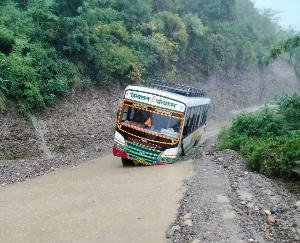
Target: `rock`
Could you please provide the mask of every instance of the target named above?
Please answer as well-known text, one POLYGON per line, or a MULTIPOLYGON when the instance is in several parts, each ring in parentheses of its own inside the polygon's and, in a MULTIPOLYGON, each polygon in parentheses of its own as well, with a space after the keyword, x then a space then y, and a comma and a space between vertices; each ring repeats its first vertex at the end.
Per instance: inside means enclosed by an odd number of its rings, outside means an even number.
POLYGON ((194 240, 190 242, 192 243, 200 243, 200 240, 198 239, 194 239, 194 240))
POLYGON ((254 239, 250 238, 249 241, 250 242, 254 242, 254 239))
POLYGON ((238 183, 237 182, 233 182, 232 184, 232 188, 237 189, 238 187, 238 183))
POLYGON ((296 231, 296 240, 299 241, 300 239, 300 231, 299 227, 296 231))
POLYGON ((188 226, 189 227, 193 226, 193 223, 191 219, 188 219, 184 221, 183 224, 184 226, 188 226))
POLYGON ((95 148, 96 152, 100 152, 101 150, 101 148, 99 147, 97 147, 95 148))
POLYGON ((171 226, 173 227, 169 230, 168 230, 167 234, 167 238, 171 238, 174 234, 175 232, 180 230, 182 228, 178 225, 174 225, 176 226, 171 226))
POLYGON ((270 210, 264 210, 264 214, 268 216, 268 215, 272 215, 271 214, 270 210))
POLYGON ((278 212, 278 208, 276 207, 272 207, 270 210, 270 211, 272 214, 276 214, 278 212))
POLYGON ((178 231, 182 228, 178 225, 174 225, 176 226, 172 226, 172 230, 173 230, 175 231, 173 232, 178 231))
POLYGON ((267 215, 267 223, 271 225, 274 225, 276 221, 274 217, 271 215, 267 215))
POLYGON ((246 207, 251 210, 254 209, 254 204, 250 202, 246 204, 246 207))
POLYGON ((294 206, 294 207, 299 213, 300 209, 300 201, 297 201, 294 206))
POLYGON ((192 214, 190 213, 188 213, 184 215, 183 219, 186 220, 191 218, 192 214))

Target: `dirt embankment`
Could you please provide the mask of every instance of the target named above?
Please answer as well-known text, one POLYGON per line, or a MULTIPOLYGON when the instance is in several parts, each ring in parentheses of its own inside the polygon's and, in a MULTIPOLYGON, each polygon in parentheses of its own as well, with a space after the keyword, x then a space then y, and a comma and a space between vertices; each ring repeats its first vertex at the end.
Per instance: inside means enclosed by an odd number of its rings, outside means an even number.
POLYGON ((203 147, 195 148, 192 154, 194 165, 194 176, 185 182, 187 189, 181 202, 177 218, 167 231, 166 235, 170 242, 179 242, 183 243, 194 242, 257 242, 261 243, 266 242, 300 242, 300 199, 299 191, 291 193, 282 182, 270 179, 258 173, 248 171, 245 167, 245 163, 242 157, 237 153, 230 150, 220 151, 216 151, 214 147, 215 137, 212 137, 205 142, 203 147))
POLYGON ((30 177, 36 176, 53 170, 58 167, 66 165, 75 165, 84 160, 97 157, 109 150, 111 146, 117 106, 119 100, 122 95, 122 89, 118 86, 111 87, 110 91, 93 88, 79 93, 71 94, 55 106, 46 110, 45 112, 34 115, 37 117, 38 127, 33 127, 31 121, 26 120, 18 115, 17 111, 12 106, 0 114, 0 122, 1 126, 0 135, 0 184, 4 185, 25 180, 30 177), (40 142, 36 134, 41 133, 52 156, 46 156, 41 149, 40 142), (38 129, 41 131, 34 131, 38 129))
MULTIPOLYGON (((111 148, 118 101, 122 96, 123 88, 117 85, 111 85, 109 91, 97 89, 93 87, 83 92, 72 93, 53 107, 42 113, 36 115, 39 128, 33 128, 32 123, 19 116, 14 108, 10 107, 0 114, 0 185, 21 181, 33 176, 39 175, 65 165, 74 165, 81 161, 99 156, 111 148), (35 129, 39 129, 38 134, 42 134, 52 157, 46 156, 41 148, 39 140, 36 135, 35 129)), ((223 78, 216 75, 211 77, 205 82, 192 84, 205 89, 212 100, 210 111, 210 120, 222 119, 228 115, 228 111, 254 105, 260 104, 277 94, 285 92, 289 93, 299 89, 299 83, 292 68, 282 61, 278 61, 264 71, 254 68, 240 75, 234 79, 223 78)))

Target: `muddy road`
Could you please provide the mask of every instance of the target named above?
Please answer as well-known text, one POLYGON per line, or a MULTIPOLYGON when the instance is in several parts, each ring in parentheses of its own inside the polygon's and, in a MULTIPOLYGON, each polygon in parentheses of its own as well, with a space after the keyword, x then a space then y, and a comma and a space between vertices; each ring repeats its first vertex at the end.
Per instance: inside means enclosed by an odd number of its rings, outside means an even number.
MULTIPOLYGON (((217 152, 213 148, 221 123, 210 122, 204 135, 203 144, 192 150, 185 160, 166 166, 140 167, 123 167, 120 160, 110 154, 81 164, 75 167, 66 167, 43 176, 9 186, 0 188, 0 242, 127 242, 178 242, 182 243, 199 242, 300 242, 300 207, 296 208, 298 197, 288 192, 276 182, 261 175, 247 171, 242 158, 232 151, 217 152), (269 225, 262 214, 266 209, 275 211, 276 225, 269 225)), ((248 111, 260 109, 255 106, 248 111)), ((233 111, 236 115, 242 111, 233 111)))
POLYGON ((169 166, 138 167, 124 168, 118 158, 113 158, 110 154, 101 158, 90 161, 73 168, 66 168, 47 175, 8 187, 0 188, 0 242, 165 242, 165 231, 176 217, 179 202, 183 192, 183 180, 189 177, 192 170, 191 161, 182 161, 169 166))

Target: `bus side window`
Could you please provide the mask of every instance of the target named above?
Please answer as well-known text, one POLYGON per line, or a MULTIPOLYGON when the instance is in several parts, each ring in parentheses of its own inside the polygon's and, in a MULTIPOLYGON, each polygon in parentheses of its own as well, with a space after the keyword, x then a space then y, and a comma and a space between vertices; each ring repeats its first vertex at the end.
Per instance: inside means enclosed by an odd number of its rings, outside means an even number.
MULTIPOLYGON (((129 108, 124 106, 122 117, 121 121, 124 122, 122 121, 129 120, 129 117, 127 117, 131 115, 128 113, 128 111, 130 109, 127 109, 129 108)), ((122 110, 119 111, 122 112, 122 110)))
POLYGON ((206 105, 204 109, 206 109, 204 111, 203 120, 203 124, 207 123, 206 122, 208 109, 208 105, 206 105))
POLYGON ((186 137, 188 134, 188 127, 190 119, 190 108, 187 108, 185 120, 185 123, 183 131, 183 137, 186 137))
POLYGON ((197 122, 196 124, 197 120, 198 107, 196 106, 197 107, 193 107, 193 115, 192 128, 192 132, 194 132, 197 128, 197 122))
POLYGON ((198 129, 200 127, 199 124, 201 110, 201 106, 197 106, 196 118, 195 123, 196 129, 198 129))
POLYGON ((201 121, 201 125, 204 125, 206 120, 207 106, 205 106, 207 105, 203 106, 203 109, 201 121))
POLYGON ((194 112, 195 110, 193 106, 191 109, 190 115, 190 119, 188 127, 189 127, 189 131, 188 134, 191 134, 193 131, 194 115, 194 112))
POLYGON ((203 108, 202 104, 199 108, 199 116, 198 123, 198 127, 201 127, 202 121, 203 108))

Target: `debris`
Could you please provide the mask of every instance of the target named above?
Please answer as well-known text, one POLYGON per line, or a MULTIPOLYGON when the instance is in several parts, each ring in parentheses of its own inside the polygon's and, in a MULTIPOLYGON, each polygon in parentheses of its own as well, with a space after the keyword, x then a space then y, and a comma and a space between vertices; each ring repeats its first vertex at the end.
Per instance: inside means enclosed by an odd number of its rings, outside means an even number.
POLYGON ((277 207, 272 207, 270 210, 271 213, 274 214, 275 214, 279 211, 277 207))
POLYGON ((188 226, 189 227, 193 226, 193 223, 191 219, 188 219, 184 221, 183 224, 184 226, 188 226))
POLYGON ((267 218, 267 223, 271 225, 275 224, 276 220, 275 219, 272 215, 268 215, 267 218))
POLYGON ((183 219, 186 220, 191 218, 192 214, 190 213, 188 213, 184 215, 183 219))
POLYGON ((299 213, 300 209, 300 201, 297 201, 294 206, 294 207, 299 213))
POLYGON ((182 228, 178 225, 174 225, 176 226, 172 226, 172 230, 177 231, 178 231, 182 228))
POLYGON ((264 214, 268 216, 268 215, 272 215, 271 214, 270 210, 264 210, 264 214))

